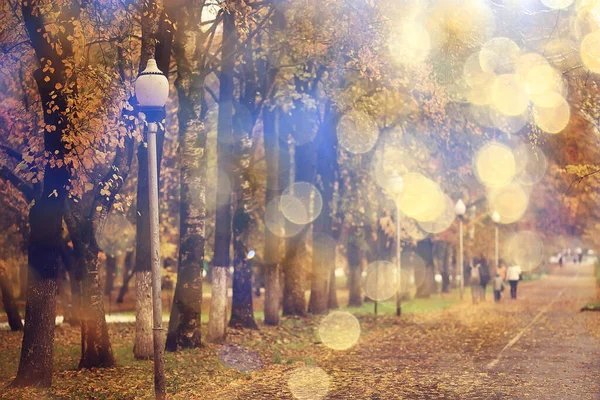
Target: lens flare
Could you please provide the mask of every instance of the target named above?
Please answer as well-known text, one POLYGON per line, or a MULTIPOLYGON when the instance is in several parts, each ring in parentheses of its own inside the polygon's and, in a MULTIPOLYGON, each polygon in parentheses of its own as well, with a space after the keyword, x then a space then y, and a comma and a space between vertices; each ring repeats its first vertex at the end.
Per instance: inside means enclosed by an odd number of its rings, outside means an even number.
POLYGON ((508 185, 514 178, 516 170, 515 158, 511 149, 504 145, 499 143, 492 142, 487 144, 479 150, 475 157, 475 174, 481 183, 490 188, 498 188, 508 185))
POLYGON ((428 30, 421 24, 415 21, 406 21, 393 29, 388 42, 388 46, 393 57, 398 63, 408 65, 413 65, 421 63, 425 61, 431 49, 431 39, 428 30))
POLYGON ((530 271, 534 269, 542 262, 544 255, 544 246, 542 241, 536 233, 531 231, 522 231, 515 234, 508 242, 506 249, 506 254, 507 258, 520 266, 523 271, 530 271))
POLYGON ((287 238, 295 236, 302 231, 304 225, 295 224, 288 220, 282 212, 281 201, 281 197, 276 197, 267 204, 264 217, 267 229, 277 236, 287 238))
POLYGON ((581 44, 580 51, 582 61, 586 68, 595 73, 600 73, 600 30, 586 35, 581 44))
POLYGON ((318 189, 310 183, 304 182, 297 182, 287 188, 283 193, 280 200, 280 208, 285 217, 293 223, 299 225, 305 225, 315 220, 321 212, 323 204, 321 195, 318 189))
POLYGON ((288 388, 296 400, 320 400, 326 398, 331 382, 331 377, 321 368, 314 366, 307 366, 298 368, 291 372, 288 377, 288 388))
POLYGON ((519 183, 530 186, 535 184, 542 179, 546 171, 548 163, 545 155, 541 149, 532 149, 529 145, 521 144, 516 148, 514 152, 517 163, 517 173, 516 178, 519 183))
POLYGON ((504 74, 496 77, 491 88, 492 104, 497 110, 506 115, 513 116, 521 115, 527 110, 529 103, 529 98, 526 90, 526 86, 522 78, 517 74, 504 74))
POLYGON ((491 212, 497 212, 500 217, 500 223, 505 224, 509 224, 517 221, 522 217, 526 210, 529 202, 529 196, 528 194, 519 183, 514 182, 506 186, 499 188, 491 189, 487 195, 489 208, 491 212))
POLYGON ((366 296, 375 301, 384 301, 389 299, 394 296, 398 289, 399 282, 398 267, 389 262, 385 261, 375 261, 368 266, 365 272, 362 282, 362 287, 366 296))
POLYGON ((377 141, 379 136, 379 129, 376 123, 367 113, 355 110, 345 115, 340 119, 337 128, 337 132, 339 145, 345 150, 351 153, 360 154, 368 152, 373 148, 377 141))
POLYGON ((551 102, 547 103, 550 106, 535 105, 533 114, 534 116, 534 120, 537 126, 546 133, 555 134, 562 132, 567 126, 570 120, 571 113, 569 104, 562 96, 558 95, 556 96, 552 96, 551 102))
POLYGON ((454 204, 452 200, 449 196, 444 194, 443 206, 443 210, 437 218, 431 221, 418 221, 418 226, 426 232, 434 234, 440 233, 446 230, 451 226, 455 219, 454 204))
POLYGON ((509 38, 503 37, 496 37, 486 42, 482 47, 479 53, 479 62, 483 71, 498 74, 510 74, 514 72, 516 62, 520 54, 520 50, 517 44, 509 38))
POLYGON ((575 0, 541 0, 541 1, 546 7, 557 10, 564 9, 568 8, 574 1, 575 0))
POLYGON ((324 318, 319 325, 318 332, 321 342, 326 346, 335 350, 346 350, 354 346, 358 341, 360 336, 361 330, 359 322, 351 313, 343 311, 333 311, 324 318))
POLYGON ((418 173, 411 172, 404 175, 403 178, 404 187, 402 192, 399 197, 399 206, 402 211, 410 217, 418 220, 429 221, 436 219, 440 215, 443 210, 441 206, 443 198, 441 190, 437 184, 424 176, 418 173))

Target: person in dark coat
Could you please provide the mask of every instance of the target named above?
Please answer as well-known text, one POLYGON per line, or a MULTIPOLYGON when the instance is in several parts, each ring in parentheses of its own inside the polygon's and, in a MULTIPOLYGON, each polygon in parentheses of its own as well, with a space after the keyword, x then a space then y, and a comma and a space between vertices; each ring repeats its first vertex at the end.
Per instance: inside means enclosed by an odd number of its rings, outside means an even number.
POLYGON ((479 266, 480 282, 481 289, 480 292, 481 297, 480 300, 485 302, 485 294, 487 285, 490 281, 491 277, 489 266, 486 259, 482 254, 479 259, 480 268, 479 266))

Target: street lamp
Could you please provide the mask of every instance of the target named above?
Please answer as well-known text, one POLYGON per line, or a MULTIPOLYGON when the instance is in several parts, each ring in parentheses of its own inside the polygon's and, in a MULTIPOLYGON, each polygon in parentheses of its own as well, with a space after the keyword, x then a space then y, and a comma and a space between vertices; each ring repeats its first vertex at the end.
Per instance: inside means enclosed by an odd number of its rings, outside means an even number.
POLYGON ((402 291, 401 262, 401 214, 399 204, 399 199, 404 187, 403 178, 395 172, 389 177, 388 184, 389 191, 393 197, 396 208, 396 253, 397 261, 398 283, 398 288, 396 292, 396 316, 401 316, 401 301, 402 291))
POLYGON ((139 110, 145 115, 147 123, 148 177, 149 197, 150 238, 152 289, 153 313, 154 376, 155 396, 158 400, 166 398, 165 383, 164 339, 162 323, 161 289, 159 221, 158 202, 157 153, 156 136, 158 128, 157 124, 162 116, 162 112, 168 98, 169 84, 165 75, 158 69, 155 59, 148 59, 145 70, 140 73, 135 83, 135 93, 139 106, 139 110))
POLYGON ((459 199, 455 206, 455 214, 459 217, 459 259, 458 266, 461 278, 460 287, 460 296, 461 300, 463 299, 464 287, 464 260, 463 237, 463 219, 466 212, 466 206, 462 200, 463 199, 459 199))
POLYGON ((495 223, 495 265, 497 271, 499 267, 499 228, 498 226, 501 220, 501 218, 498 212, 494 211, 491 216, 492 221, 495 223))

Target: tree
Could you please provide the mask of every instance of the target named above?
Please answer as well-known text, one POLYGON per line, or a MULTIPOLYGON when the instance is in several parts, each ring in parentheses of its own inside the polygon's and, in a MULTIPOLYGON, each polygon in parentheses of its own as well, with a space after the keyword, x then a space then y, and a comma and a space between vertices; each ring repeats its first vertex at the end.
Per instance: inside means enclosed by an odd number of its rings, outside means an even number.
POLYGON ((177 9, 169 10, 170 14, 174 16, 177 26, 173 50, 178 75, 175 82, 179 103, 178 115, 179 127, 179 143, 181 155, 180 170, 180 228, 179 261, 178 273, 166 344, 167 351, 176 351, 178 347, 187 348, 199 347, 201 343, 200 325, 201 319, 202 287, 202 274, 204 266, 204 249, 206 241, 205 221, 206 217, 206 178, 207 162, 205 154, 207 131, 205 120, 208 109, 204 94, 204 80, 207 56, 219 22, 215 20, 209 30, 204 33, 200 32, 199 26, 205 6, 204 1, 187 1, 177 9))
POLYGON ((233 168, 231 159, 233 152, 233 115, 235 53, 237 38, 235 23, 235 15, 233 10, 225 9, 223 13, 223 38, 219 93, 218 134, 218 143, 217 147, 219 169, 225 173, 220 175, 218 180, 217 203, 212 280, 212 292, 207 339, 210 342, 216 343, 224 341, 226 333, 227 303, 227 270, 230 264, 231 224, 231 191, 226 189, 228 183, 222 180, 232 176, 233 168))

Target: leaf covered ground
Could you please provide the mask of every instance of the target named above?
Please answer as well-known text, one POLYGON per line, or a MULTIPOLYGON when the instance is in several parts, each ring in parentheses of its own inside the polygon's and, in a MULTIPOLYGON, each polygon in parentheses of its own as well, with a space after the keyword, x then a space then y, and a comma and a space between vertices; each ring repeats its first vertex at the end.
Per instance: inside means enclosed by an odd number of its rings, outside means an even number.
MULTIPOLYGON (((600 399, 600 314, 579 312, 580 307, 595 297, 595 285, 591 268, 570 266, 554 272, 544 279, 521 284, 518 300, 505 299, 495 305, 489 295, 486 303, 473 305, 469 301, 457 302, 451 297, 404 305, 405 313, 399 321, 393 317, 393 304, 381 304, 378 317, 372 316, 372 305, 350 310, 360 322, 360 338, 356 345, 347 350, 333 350, 322 343, 317 332, 323 317, 285 318, 279 328, 261 326, 259 331, 229 331, 227 345, 206 345, 200 349, 167 354, 167 380, 169 396, 174 399, 435 399, 502 399, 506 398, 557 399, 600 399)), ((134 324, 110 324, 113 347, 119 366, 112 369, 78 371, 79 328, 62 325, 56 329, 54 380, 52 390, 10 389, 5 387, 16 373, 21 337, 20 333, 0 332, 0 398, 14 399, 152 399, 152 361, 134 361, 132 351, 134 324)))

